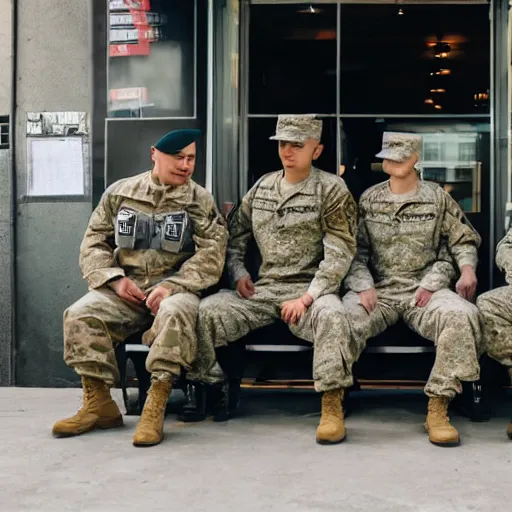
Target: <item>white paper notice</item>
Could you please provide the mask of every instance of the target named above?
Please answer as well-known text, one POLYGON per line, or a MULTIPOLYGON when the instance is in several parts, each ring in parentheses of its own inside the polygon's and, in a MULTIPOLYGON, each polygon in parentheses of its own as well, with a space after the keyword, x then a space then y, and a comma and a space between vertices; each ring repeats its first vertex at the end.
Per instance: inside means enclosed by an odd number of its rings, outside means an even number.
POLYGON ((64 138, 29 138, 28 142, 29 146, 30 172, 28 178, 28 196, 53 196, 84 195, 85 191, 84 180, 84 168, 82 139, 74 137, 64 138))

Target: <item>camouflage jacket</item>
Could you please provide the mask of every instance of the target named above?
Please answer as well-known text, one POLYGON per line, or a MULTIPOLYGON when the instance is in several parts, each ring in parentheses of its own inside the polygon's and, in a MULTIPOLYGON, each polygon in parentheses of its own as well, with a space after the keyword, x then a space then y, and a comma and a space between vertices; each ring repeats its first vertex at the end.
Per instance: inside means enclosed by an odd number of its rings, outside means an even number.
POLYGON ((499 268, 505 273, 505 279, 508 284, 512 284, 512 228, 510 228, 503 239, 499 242, 497 246, 496 257, 496 263, 499 268))
POLYGON ((249 240, 253 235, 263 259, 259 271, 259 285, 271 281, 310 283, 308 291, 315 299, 323 295, 337 291, 343 278, 350 267, 355 251, 356 204, 342 179, 336 176, 313 168, 311 175, 304 181, 302 186, 282 196, 280 190, 280 180, 284 175, 283 171, 273 172, 262 177, 244 197, 233 218, 227 254, 228 270, 234 283, 249 273, 243 263, 249 240))
POLYGON ((468 222, 459 206, 438 184, 420 181, 418 192, 403 196, 391 194, 388 180, 367 190, 360 199, 359 211, 360 215, 357 243, 357 253, 345 283, 350 290, 360 292, 375 287, 379 288, 408 286, 421 287, 434 292, 449 286, 454 276, 454 261, 460 270, 465 264, 477 268, 477 250, 481 242, 480 237, 468 222))
MULTIPOLYGON (((150 171, 114 183, 105 192, 91 216, 80 250, 80 266, 84 277, 88 282, 91 289, 103 286, 110 280, 119 276, 131 277, 141 288, 146 289, 158 283, 175 292, 186 291, 197 293, 217 283, 222 273, 228 236, 225 221, 218 212, 211 194, 193 181, 179 187, 163 187, 155 184, 150 171), (126 212, 133 212, 141 218, 147 219, 148 231, 161 230, 158 223, 172 214, 187 212, 192 231, 190 245, 177 252, 164 251, 165 241, 156 249, 144 244, 130 248, 120 248, 117 239, 124 229, 120 223, 126 218, 126 212)), ((180 235, 180 225, 177 231, 171 234, 180 235)), ((140 228, 134 227, 139 234, 140 228)))

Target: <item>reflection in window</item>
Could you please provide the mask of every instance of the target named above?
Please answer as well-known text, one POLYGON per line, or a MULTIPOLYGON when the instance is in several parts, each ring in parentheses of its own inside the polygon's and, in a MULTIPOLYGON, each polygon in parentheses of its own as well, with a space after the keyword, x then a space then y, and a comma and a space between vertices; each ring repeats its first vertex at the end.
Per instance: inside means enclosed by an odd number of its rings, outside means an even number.
POLYGON ((424 151, 424 160, 443 160, 445 152, 445 144, 442 142, 424 142, 423 153, 424 151))
POLYGON ((463 142, 458 145, 459 155, 459 160, 466 162, 470 162, 476 160, 476 145, 471 142, 463 142))
POLYGON ((195 97, 195 0, 109 0, 109 14, 110 32, 108 70, 108 85, 109 89, 108 108, 108 117, 195 117, 194 101, 195 97))
POLYGON ((341 124, 341 162, 345 171, 343 176, 352 192, 358 198, 367 187, 389 179, 382 169, 381 160, 374 157, 380 149, 383 131, 413 132, 422 135, 423 145, 421 160, 423 179, 437 183, 450 193, 465 212, 481 212, 481 188, 483 179, 488 180, 488 171, 490 167, 489 146, 489 123, 475 121, 462 124, 456 121, 431 119, 415 120, 383 119, 367 118, 363 119, 345 118, 341 124))

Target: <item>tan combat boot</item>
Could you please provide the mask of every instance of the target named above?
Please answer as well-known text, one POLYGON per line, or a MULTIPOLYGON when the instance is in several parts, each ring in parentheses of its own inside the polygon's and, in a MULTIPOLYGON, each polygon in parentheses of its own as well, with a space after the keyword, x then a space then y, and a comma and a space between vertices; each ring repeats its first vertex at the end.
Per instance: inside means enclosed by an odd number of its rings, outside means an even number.
POLYGON ((123 419, 118 407, 112 398, 108 386, 101 380, 83 376, 82 378, 83 396, 83 406, 75 415, 69 418, 58 421, 54 426, 52 432, 55 437, 66 437, 79 435, 97 429, 108 429, 123 426, 123 419))
POLYGON ((507 435, 510 440, 512 440, 512 419, 511 421, 508 425, 507 430, 507 435))
POLYGON ((450 399, 446 397, 433 397, 429 399, 428 408, 428 412, 425 424, 425 428, 429 435, 430 442, 439 446, 456 446, 461 442, 457 431, 451 424, 447 412, 450 399))
POLYGON ((167 380, 153 380, 149 391, 147 397, 141 417, 136 429, 133 439, 133 446, 151 446, 159 444, 163 438, 163 429, 166 407, 172 388, 172 382, 167 380))
POLYGON ((322 398, 322 411, 320 423, 317 429, 316 438, 317 443, 322 444, 334 444, 342 442, 345 438, 345 430, 342 403, 344 392, 341 388, 324 392, 322 398))

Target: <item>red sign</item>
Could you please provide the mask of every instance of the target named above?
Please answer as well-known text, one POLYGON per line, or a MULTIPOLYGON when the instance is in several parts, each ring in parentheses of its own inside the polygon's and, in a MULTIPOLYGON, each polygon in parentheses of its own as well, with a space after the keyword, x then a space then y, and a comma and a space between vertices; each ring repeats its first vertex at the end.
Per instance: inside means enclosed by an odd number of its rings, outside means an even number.
POLYGON ((142 42, 137 44, 118 44, 110 45, 109 49, 109 53, 110 57, 142 56, 148 56, 150 53, 150 42, 142 42))
POLYGON ((150 0, 110 0, 109 5, 109 10, 111 11, 132 9, 140 11, 150 11, 150 0))

